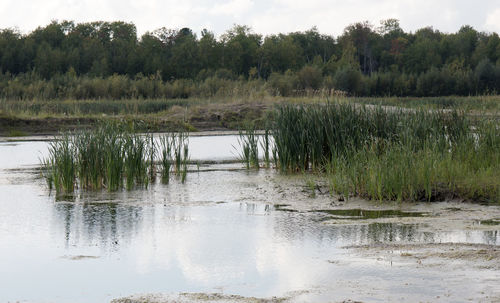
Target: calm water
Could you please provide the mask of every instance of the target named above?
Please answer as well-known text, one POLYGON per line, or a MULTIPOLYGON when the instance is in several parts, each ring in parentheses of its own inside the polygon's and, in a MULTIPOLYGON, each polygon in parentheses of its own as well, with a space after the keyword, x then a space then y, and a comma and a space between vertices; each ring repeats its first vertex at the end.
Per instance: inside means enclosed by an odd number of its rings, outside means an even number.
MULTIPOLYGON (((433 286, 425 286, 425 296, 433 297, 454 286, 454 296, 461 299, 483 286, 474 284, 474 275, 483 273, 470 273, 470 281, 458 286, 446 280, 447 274, 435 268, 423 272, 394 267, 387 262, 376 263, 349 255, 343 246, 384 242, 436 243, 453 242, 500 244, 499 231, 466 231, 430 232, 417 224, 379 223, 370 224, 326 225, 321 221, 332 214, 324 212, 290 212, 271 205, 278 200, 279 192, 276 188, 285 178, 268 169, 255 172, 236 170, 242 165, 232 164, 204 167, 198 172, 190 173, 184 185, 175 180, 168 185, 154 185, 147 190, 89 193, 80 195, 73 201, 56 201, 48 191, 36 168, 47 149, 47 142, 1 142, 0 147, 0 302, 108 302, 113 298, 141 293, 214 292, 263 297, 285 295, 290 292, 311 289, 326 289, 317 293, 315 300, 352 298, 353 294, 346 281, 361 281, 384 287, 385 291, 404 296, 417 296, 429 280, 433 286), (414 284, 402 289, 398 287, 402 278, 414 284), (328 291, 334 285, 337 291, 328 291)), ((190 137, 191 158, 195 160, 215 160, 234 159, 237 136, 190 137)), ((369 294, 359 298, 370 301, 369 294)), ((492 273, 492 279, 498 279, 498 273, 492 273)))

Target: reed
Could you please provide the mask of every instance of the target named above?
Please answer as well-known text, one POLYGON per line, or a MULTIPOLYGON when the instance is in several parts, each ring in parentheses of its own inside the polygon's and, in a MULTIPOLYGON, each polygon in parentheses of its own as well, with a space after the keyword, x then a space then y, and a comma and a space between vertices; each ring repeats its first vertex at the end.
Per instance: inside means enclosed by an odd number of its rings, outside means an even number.
POLYGON ((270 162, 271 164, 270 155, 270 143, 271 145, 270 136, 270 130, 267 126, 266 129, 264 131, 264 135, 261 142, 261 146, 264 154, 264 163, 266 167, 266 168, 270 168, 270 162))
POLYGON ((178 133, 173 133, 171 138, 173 154, 174 158, 174 171, 177 176, 181 175, 184 168, 187 164, 189 155, 188 150, 189 152, 188 145, 188 135, 182 131, 178 133))
POLYGON ((239 135, 238 142, 242 150, 240 154, 240 159, 245 165, 247 169, 254 168, 259 169, 260 166, 259 161, 259 152, 258 148, 259 144, 259 137, 256 132, 255 128, 250 126, 246 126, 248 127, 244 130, 240 130, 239 135))
POLYGON ((149 154, 154 154, 149 145, 148 144, 149 140, 136 134, 126 134, 124 137, 123 147, 124 161, 124 174, 126 178, 126 188, 129 190, 133 188, 135 184, 147 186, 149 178, 153 176, 148 174, 149 163, 150 161, 149 154))
MULTIPOLYGON (((49 147, 49 157, 41 160, 43 172, 50 189, 55 188, 57 193, 73 193, 76 185, 83 190, 94 190, 105 188, 109 191, 115 191, 125 187, 128 191, 138 186, 147 187, 150 183, 155 182, 158 147, 152 135, 140 135, 134 131, 134 126, 107 122, 92 130, 86 130, 74 133, 65 133, 57 140, 51 143, 49 147)), ((182 182, 186 180, 188 156, 187 134, 181 133, 160 138, 160 165, 163 183, 168 183, 170 169, 175 153, 176 173, 182 177, 182 182)))
POLYGON ((165 184, 169 183, 171 169, 173 161, 172 157, 173 147, 173 143, 171 137, 166 135, 162 135, 159 140, 160 148, 160 158, 161 178, 161 182, 165 184))
POLYGON ((393 110, 385 110, 380 107, 371 108, 349 104, 334 103, 319 105, 284 105, 277 110, 273 132, 274 137, 277 168, 285 172, 312 171, 325 172, 329 175, 331 191, 346 196, 355 195, 377 200, 425 200, 429 201, 449 197, 458 197, 475 200, 499 200, 500 184, 500 136, 497 122, 481 122, 473 124, 470 118, 463 113, 455 111, 393 110))
POLYGON ((189 159, 188 145, 186 144, 184 144, 183 149, 182 166, 181 179, 181 183, 185 183, 185 182, 187 175, 187 166, 189 159))
POLYGON ((44 174, 50 189, 55 188, 56 192, 70 193, 74 191, 76 178, 76 165, 74 157, 74 146, 72 138, 69 134, 64 134, 60 140, 50 143, 49 148, 49 157, 43 161, 44 174))

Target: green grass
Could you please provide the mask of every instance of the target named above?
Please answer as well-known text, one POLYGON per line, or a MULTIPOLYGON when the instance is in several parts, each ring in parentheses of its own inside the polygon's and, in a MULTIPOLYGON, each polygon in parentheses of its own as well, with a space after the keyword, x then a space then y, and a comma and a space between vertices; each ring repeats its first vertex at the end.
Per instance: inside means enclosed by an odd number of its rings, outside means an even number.
POLYGON ((278 169, 284 172, 302 172, 310 170, 324 172, 329 177, 331 190, 346 197, 354 195, 376 200, 437 200, 456 197, 478 201, 499 201, 500 189, 500 137, 498 123, 493 121, 472 122, 470 118, 462 112, 453 111, 401 110, 385 110, 380 107, 372 108, 345 103, 327 103, 329 104, 285 105, 277 109, 273 133, 276 151, 278 169))
POLYGON ((173 159, 172 160, 173 146, 172 137, 167 135, 162 135, 159 140, 160 148, 160 160, 161 178, 161 182, 165 184, 169 183, 171 167, 172 167, 173 159))
POLYGON ((493 95, 489 96, 472 96, 466 97, 454 96, 432 97, 375 97, 369 98, 367 97, 351 98, 351 102, 362 104, 367 104, 387 106, 393 106, 409 108, 443 109, 461 110, 468 111, 472 111, 493 112, 498 114, 500 111, 500 97, 497 95, 493 95))
POLYGON ((43 161, 44 172, 50 189, 55 188, 57 192, 62 191, 66 193, 74 191, 75 187, 77 165, 75 157, 75 149, 70 134, 64 134, 60 140, 53 142, 49 145, 49 157, 43 161))
POLYGON ((24 131, 20 130, 9 130, 6 136, 9 137, 23 137, 28 135, 29 134, 24 131))
POLYGON ((280 96, 243 94, 241 96, 227 95, 207 97, 173 98, 143 99, 115 99, 111 98, 99 99, 86 99, 78 100, 72 99, 58 100, 30 99, 24 100, 0 99, 0 111, 11 116, 34 117, 44 117, 48 116, 61 117, 84 117, 104 115, 112 116, 121 115, 149 115, 167 111, 176 106, 184 107, 203 106, 210 104, 243 103, 249 103, 262 102, 271 104, 278 103, 300 104, 305 103, 316 103, 331 97, 339 102, 402 107, 409 108, 442 109, 455 109, 455 110, 488 112, 498 114, 500 110, 500 96, 496 95, 488 96, 476 96, 464 97, 456 96, 434 97, 339 97, 319 93, 308 96, 296 97, 281 97, 280 96))
POLYGON ((264 154, 264 163, 266 168, 270 168, 270 164, 271 162, 270 158, 271 140, 271 133, 270 129, 266 127, 263 137, 260 143, 261 146, 264 154))
POLYGON ((238 141, 241 148, 240 156, 241 162, 245 164, 246 168, 248 169, 252 168, 259 169, 260 165, 259 160, 259 152, 258 148, 259 144, 259 136, 256 131, 254 127, 248 125, 245 130, 239 130, 239 136, 238 141))
POLYGON ((72 133, 63 133, 61 137, 49 145, 49 156, 42 160, 43 173, 50 189, 55 189, 57 194, 71 194, 78 188, 84 190, 93 190, 106 189, 110 191, 116 191, 124 187, 128 190, 138 187, 147 187, 149 183, 154 182, 157 171, 157 155, 160 154, 160 169, 163 183, 168 183, 170 168, 172 161, 178 162, 175 172, 181 177, 183 184, 186 178, 188 157, 187 134, 181 133, 161 138, 158 146, 151 135, 141 135, 135 132, 133 127, 116 123, 104 123, 96 128, 72 133))
POLYGON ((174 106, 179 106, 183 107, 188 106, 205 104, 209 103, 209 100, 194 99, 134 99, 114 100, 110 99, 104 100, 52 100, 48 101, 40 100, 33 100, 29 101, 23 100, 0 100, 0 110, 11 115, 34 116, 70 116, 81 117, 99 115, 141 115, 167 111, 174 106))
POLYGON ((174 172, 176 176, 180 176, 182 184, 186 181, 187 172, 187 167, 189 160, 188 134, 183 132, 182 132, 172 134, 170 139, 172 155, 174 166, 174 172))

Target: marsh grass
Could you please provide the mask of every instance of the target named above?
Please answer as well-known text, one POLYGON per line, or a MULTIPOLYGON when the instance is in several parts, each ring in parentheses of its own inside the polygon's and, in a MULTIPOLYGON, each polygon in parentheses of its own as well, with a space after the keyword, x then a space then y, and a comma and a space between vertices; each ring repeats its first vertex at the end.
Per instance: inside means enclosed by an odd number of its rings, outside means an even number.
POLYGON ((40 116, 48 115, 51 116, 78 116, 109 115, 128 115, 132 114, 137 115, 152 114, 167 111, 175 106, 179 106, 183 107, 187 106, 207 104, 209 100, 203 100, 194 98, 188 99, 122 99, 116 100, 112 98, 108 99, 82 100, 39 100, 35 99, 27 100, 0 100, 0 109, 6 113, 13 115, 40 116))
POLYGON ((271 162, 270 157, 271 141, 270 134, 270 130, 267 126, 265 130, 264 129, 264 134, 261 142, 260 143, 264 154, 263 158, 264 162, 266 168, 270 168, 270 164, 271 162))
POLYGON ((411 108, 442 109, 457 110, 455 109, 466 110, 496 112, 500 111, 499 95, 484 95, 482 96, 453 96, 431 97, 372 97, 370 98, 366 97, 350 98, 351 102, 355 103, 376 105, 383 106, 391 106, 411 108))
POLYGON ((74 145, 72 144, 70 135, 66 134, 59 141, 53 142, 49 145, 49 157, 43 161, 43 167, 45 167, 45 176, 50 188, 54 188, 58 191, 71 192, 75 189, 76 173, 77 165, 74 156, 74 145))
POLYGON ((165 184, 169 183, 171 169, 173 161, 172 157, 173 147, 173 143, 170 136, 164 135, 159 138, 160 150, 160 162, 161 178, 161 182, 165 184))
POLYGON ((151 169, 150 163, 151 161, 150 154, 154 154, 154 147, 149 146, 149 138, 142 137, 137 134, 126 134, 124 137, 124 142, 123 146, 124 152, 124 174, 126 178, 126 187, 129 191, 131 189, 136 185, 143 185, 147 187, 149 179, 153 178, 154 174, 148 174, 148 169, 151 169))
POLYGON ((173 152, 174 168, 175 175, 181 177, 181 182, 184 183, 186 179, 187 173, 187 167, 189 160, 188 134, 183 132, 178 132, 180 133, 175 133, 171 135, 172 150, 173 152))
POLYGON ((375 200, 423 200, 430 201, 456 197, 480 201, 499 200, 500 190, 500 136, 497 122, 480 122, 473 125, 470 119, 463 113, 455 111, 393 110, 385 110, 379 107, 371 108, 344 103, 329 103, 325 105, 284 105, 277 110, 273 132, 278 169, 284 172, 299 172, 312 171, 325 172, 330 180, 331 191, 347 197, 355 195, 375 200))
POLYGON ((183 149, 182 164, 181 179, 181 183, 185 183, 185 182, 187 175, 187 166, 189 159, 188 145, 186 144, 184 144, 183 149))
POLYGON ((160 152, 160 160, 161 180, 163 184, 168 184, 169 182, 172 167, 175 175, 181 178, 181 183, 185 182, 187 174, 187 167, 189 160, 188 134, 183 132, 178 133, 173 133, 169 135, 164 135, 159 138, 160 152))
POLYGON ((146 187, 155 180, 157 167, 156 154, 160 154, 159 162, 163 183, 168 183, 172 162, 176 161, 176 174, 181 176, 183 183, 186 179, 188 156, 188 135, 183 133, 160 137, 159 147, 152 135, 140 135, 134 131, 134 126, 107 122, 94 129, 62 134, 60 138, 49 144, 49 157, 41 160, 43 173, 50 189, 55 189, 57 194, 66 194, 73 193, 77 187, 86 190, 97 190, 105 188, 109 191, 115 191, 124 187, 128 190, 138 187, 146 187))
POLYGON ((244 130, 240 130, 239 133, 238 143, 241 148, 241 151, 239 155, 241 161, 246 167, 248 169, 252 168, 259 169, 260 165, 259 160, 259 136, 253 126, 247 126, 244 130))

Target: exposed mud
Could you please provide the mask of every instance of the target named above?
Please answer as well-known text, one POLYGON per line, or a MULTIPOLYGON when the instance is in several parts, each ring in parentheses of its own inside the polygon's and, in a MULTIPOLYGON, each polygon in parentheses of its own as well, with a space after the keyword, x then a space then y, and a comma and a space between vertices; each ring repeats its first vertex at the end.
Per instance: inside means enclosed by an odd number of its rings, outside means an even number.
POLYGON ((318 178, 317 182, 321 190, 315 190, 314 197, 310 194, 311 189, 304 185, 307 176, 299 176, 284 178, 278 176, 271 178, 265 177, 272 187, 265 192, 275 197, 273 203, 276 210, 281 211, 308 213, 306 212, 318 213, 322 215, 321 223, 327 225, 356 225, 380 223, 419 224, 423 230, 433 231, 474 230, 491 231, 498 230, 500 225, 500 204, 494 204, 488 205, 464 202, 460 200, 455 200, 440 202, 379 202, 368 201, 358 198, 351 198, 347 201, 339 201, 340 196, 332 195, 318 178))
POLYGON ((412 244, 393 244, 382 243, 370 245, 352 246, 343 247, 365 258, 374 258, 378 260, 392 260, 392 262, 415 262, 415 266, 421 267, 432 266, 446 266, 455 262, 459 261, 465 272, 469 268, 496 270, 500 270, 500 246, 494 245, 463 243, 434 243, 412 244))
POLYGON ((264 298, 246 297, 235 295, 228 295, 216 293, 180 293, 182 294, 169 296, 159 294, 155 295, 140 295, 117 299, 110 301, 113 303, 177 303, 200 302, 206 302, 229 303, 233 302, 238 303, 278 303, 289 302, 289 298, 264 298))
MULTIPOLYGON (((291 292, 285 297, 258 298, 252 297, 247 297, 235 295, 230 295, 218 293, 183 293, 176 295, 163 295, 159 294, 139 295, 116 299, 112 300, 111 303, 180 303, 197 302, 199 303, 203 302, 224 303, 282 303, 303 302, 298 298, 302 295, 307 295, 309 291, 302 291, 298 292, 291 292)), ((341 303, 361 303, 360 301, 344 300, 339 301, 328 301, 332 303, 336 302, 341 303)))

